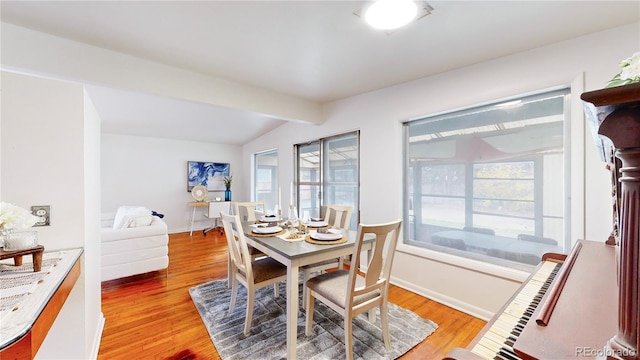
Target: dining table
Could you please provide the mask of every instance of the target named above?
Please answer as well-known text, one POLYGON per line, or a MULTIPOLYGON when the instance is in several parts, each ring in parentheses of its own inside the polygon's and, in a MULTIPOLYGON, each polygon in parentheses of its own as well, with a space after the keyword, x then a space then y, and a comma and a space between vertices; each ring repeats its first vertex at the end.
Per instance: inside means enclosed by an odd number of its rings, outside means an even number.
MULTIPOLYGON (((300 239, 294 240, 286 240, 289 230, 284 230, 277 234, 254 234, 252 228, 253 222, 243 222, 243 228, 248 244, 256 248, 287 267, 286 294, 286 311, 287 359, 296 359, 298 316, 300 309, 299 298, 299 273, 302 266, 353 254, 354 246, 357 235, 355 231, 340 230, 346 241, 336 244, 329 242, 325 244, 313 243, 306 240, 306 235, 302 235, 300 239)), ((365 235, 362 251, 367 251, 368 260, 370 259, 375 237, 371 235, 365 235)), ((317 229, 310 229, 308 233, 313 233, 317 229)))

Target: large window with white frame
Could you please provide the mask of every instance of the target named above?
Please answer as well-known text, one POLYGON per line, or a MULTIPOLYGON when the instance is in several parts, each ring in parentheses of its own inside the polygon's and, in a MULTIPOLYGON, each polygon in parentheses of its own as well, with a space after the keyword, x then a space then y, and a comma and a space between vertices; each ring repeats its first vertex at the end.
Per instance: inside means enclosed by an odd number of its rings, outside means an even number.
POLYGON ((526 270, 539 263, 543 254, 549 252, 566 252, 569 238, 569 202, 568 151, 568 120, 569 89, 560 89, 418 119, 404 123, 404 193, 405 199, 404 220, 404 244, 416 246, 504 266, 526 270))
POLYGON ((350 228, 355 230, 358 222, 359 206, 359 131, 348 133, 320 139, 302 144, 295 145, 296 161, 297 207, 301 216, 306 210, 312 218, 320 216, 322 207, 329 204, 338 205, 348 205, 353 207, 350 228))
POLYGON ((254 154, 254 201, 264 201, 266 209, 273 209, 278 201, 277 197, 278 179, 278 150, 270 150, 254 154))

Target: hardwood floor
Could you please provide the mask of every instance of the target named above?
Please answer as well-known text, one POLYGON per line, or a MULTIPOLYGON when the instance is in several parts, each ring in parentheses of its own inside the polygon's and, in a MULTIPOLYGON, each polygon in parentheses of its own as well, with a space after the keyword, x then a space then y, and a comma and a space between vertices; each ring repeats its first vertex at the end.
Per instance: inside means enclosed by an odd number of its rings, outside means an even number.
MULTIPOLYGON (((204 237, 201 231, 197 231, 190 237, 188 233, 171 234, 169 244, 170 264, 168 270, 102 283, 102 311, 106 320, 98 356, 99 360, 124 359, 220 359, 188 293, 189 288, 210 280, 225 278, 227 269, 226 254, 227 249, 225 237, 213 230, 204 237)), ((438 324, 439 328, 428 338, 400 359, 441 359, 452 347, 465 347, 484 325, 483 321, 393 285, 388 293, 390 301, 438 324)))

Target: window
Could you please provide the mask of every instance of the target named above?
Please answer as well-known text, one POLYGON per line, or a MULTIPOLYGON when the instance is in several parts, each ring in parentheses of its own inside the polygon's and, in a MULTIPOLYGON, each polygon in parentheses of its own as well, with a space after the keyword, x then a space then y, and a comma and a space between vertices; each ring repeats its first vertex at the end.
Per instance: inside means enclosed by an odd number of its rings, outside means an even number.
POLYGON ((514 268, 529 269, 540 262, 541 255, 547 252, 565 252, 565 239, 569 239, 568 227, 565 222, 569 215, 567 190, 569 185, 569 178, 564 176, 568 145, 566 140, 568 90, 564 89, 415 120, 404 124, 405 163, 404 170, 405 180, 404 243, 412 245, 514 268))
POLYGON ((354 208, 350 228, 355 230, 358 222, 359 186, 359 132, 355 132, 322 139, 304 144, 295 145, 297 174, 297 202, 300 215, 307 211, 311 217, 320 217, 321 207, 328 204, 343 205, 350 205, 354 208))
POLYGON ((264 201, 266 209, 273 209, 277 203, 277 186, 278 164, 278 153, 276 149, 254 154, 254 201, 264 201))

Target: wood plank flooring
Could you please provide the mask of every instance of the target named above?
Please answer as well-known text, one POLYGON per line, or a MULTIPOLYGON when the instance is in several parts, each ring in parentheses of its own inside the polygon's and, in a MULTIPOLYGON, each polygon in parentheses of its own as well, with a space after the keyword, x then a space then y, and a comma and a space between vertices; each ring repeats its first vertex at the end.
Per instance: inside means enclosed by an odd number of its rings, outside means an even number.
MULTIPOLYGON (((227 249, 225 237, 214 230, 204 236, 201 231, 195 231, 191 237, 187 233, 171 234, 169 244, 170 265, 167 270, 102 283, 102 311, 106 320, 98 356, 98 360, 127 359, 165 359, 169 360, 216 359, 220 358, 188 293, 189 288, 210 280, 225 278, 227 269, 226 254, 227 249)), ((400 359, 441 359, 452 347, 465 347, 484 325, 483 321, 398 287, 392 285, 388 293, 390 301, 438 324, 439 328, 428 338, 400 359)))

